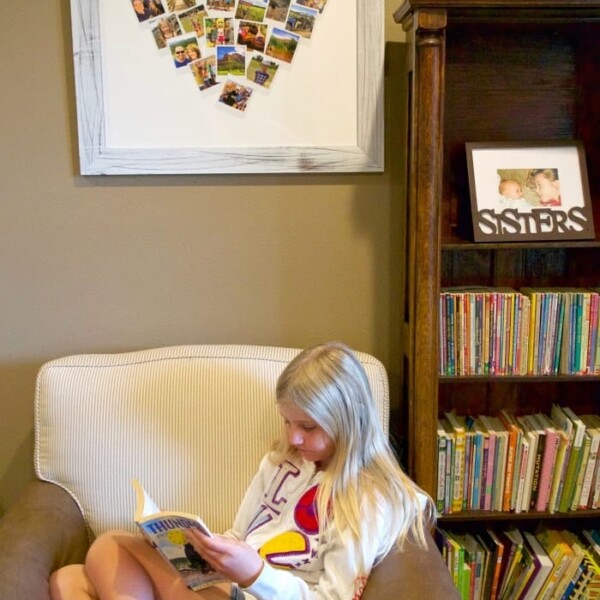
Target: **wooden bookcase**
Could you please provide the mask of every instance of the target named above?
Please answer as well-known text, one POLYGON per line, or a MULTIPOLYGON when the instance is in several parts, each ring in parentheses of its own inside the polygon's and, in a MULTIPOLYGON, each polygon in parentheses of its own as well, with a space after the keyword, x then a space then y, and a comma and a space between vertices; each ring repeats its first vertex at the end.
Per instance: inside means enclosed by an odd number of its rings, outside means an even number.
MULTIPOLYGON (((433 496, 436 488, 436 430, 438 416, 454 408, 458 414, 494 414, 504 407, 518 414, 539 411, 549 413, 552 402, 568 403, 577 413, 600 411, 600 376, 495 377, 439 377, 438 302, 440 287, 453 285, 522 286, 599 286, 600 278, 600 1, 592 0, 452 0, 413 0, 404 2, 394 15, 406 32, 408 56, 406 75, 409 94, 407 132, 407 283, 403 330, 405 421, 400 432, 408 441, 408 468, 412 477, 433 496), (584 143, 597 239, 583 242, 473 243, 465 142, 497 142, 579 139, 584 143)), ((458 513, 456 518, 503 518, 507 515, 458 513)), ((521 518, 540 517, 540 513, 522 513, 521 518)), ((567 516, 590 516, 590 511, 567 516)))

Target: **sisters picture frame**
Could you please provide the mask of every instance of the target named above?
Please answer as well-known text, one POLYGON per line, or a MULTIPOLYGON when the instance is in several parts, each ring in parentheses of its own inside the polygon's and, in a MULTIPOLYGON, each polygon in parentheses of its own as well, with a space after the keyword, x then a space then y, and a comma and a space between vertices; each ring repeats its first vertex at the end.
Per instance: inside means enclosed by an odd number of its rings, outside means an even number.
POLYGON ((499 242, 581 240, 595 239, 593 216, 591 207, 584 148, 580 141, 513 142, 494 143, 478 142, 466 142, 466 148, 473 228, 474 242, 499 242))

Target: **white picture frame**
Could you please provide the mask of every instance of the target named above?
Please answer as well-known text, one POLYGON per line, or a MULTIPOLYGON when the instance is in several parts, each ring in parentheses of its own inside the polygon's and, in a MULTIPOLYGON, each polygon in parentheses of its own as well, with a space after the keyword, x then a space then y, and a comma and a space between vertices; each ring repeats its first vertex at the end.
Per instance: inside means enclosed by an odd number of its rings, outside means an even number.
MULTIPOLYGON (((329 3, 343 2, 347 10, 356 11, 356 55, 349 58, 356 61, 355 93, 356 118, 355 140, 348 144, 332 145, 325 143, 301 145, 289 145, 284 138, 275 145, 255 145, 246 143, 221 147, 187 144, 156 147, 151 145, 130 146, 110 143, 106 109, 105 84, 106 76, 103 58, 103 40, 100 9, 100 3, 113 0, 71 0, 71 11, 80 175, 199 174, 339 172, 383 172, 383 157, 384 0, 328 0, 329 3)), ((233 117, 231 127, 238 127, 241 119, 233 117)), ((338 85, 334 73, 328 84, 338 85)), ((105 11, 112 10, 112 4, 103 6, 105 11)))
POLYGON ((474 242, 529 242, 595 239, 594 222, 591 205, 584 146, 580 140, 556 141, 508 142, 466 142, 466 148, 474 242))

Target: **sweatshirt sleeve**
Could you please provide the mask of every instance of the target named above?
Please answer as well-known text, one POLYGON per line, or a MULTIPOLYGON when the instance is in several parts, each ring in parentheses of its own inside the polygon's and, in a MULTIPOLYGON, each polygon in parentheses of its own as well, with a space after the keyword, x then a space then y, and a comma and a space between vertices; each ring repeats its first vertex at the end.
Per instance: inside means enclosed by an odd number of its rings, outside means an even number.
POLYGON ((318 581, 310 585, 292 571, 276 568, 266 563, 258 579, 251 586, 243 589, 259 600, 359 600, 372 567, 381 553, 379 532, 384 531, 385 521, 382 514, 370 520, 370 527, 364 529, 364 534, 370 539, 366 545, 368 554, 363 559, 361 568, 360 552, 355 543, 335 532, 327 544, 322 548, 323 556, 323 571, 318 581))

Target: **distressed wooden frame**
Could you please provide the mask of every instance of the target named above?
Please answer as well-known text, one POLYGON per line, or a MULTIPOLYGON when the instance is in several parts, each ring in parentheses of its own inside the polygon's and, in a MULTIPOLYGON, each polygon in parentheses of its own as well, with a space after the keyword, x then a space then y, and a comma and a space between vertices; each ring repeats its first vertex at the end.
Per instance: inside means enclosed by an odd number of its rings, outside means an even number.
POLYGON ((320 146, 282 147, 180 148, 114 148, 107 145, 103 97, 102 54, 99 12, 99 0, 71 0, 71 11, 79 148, 80 173, 84 175, 151 174, 281 173, 322 172, 383 172, 383 105, 384 19, 383 0, 356 0, 357 20, 357 146, 327 147, 320 146))

